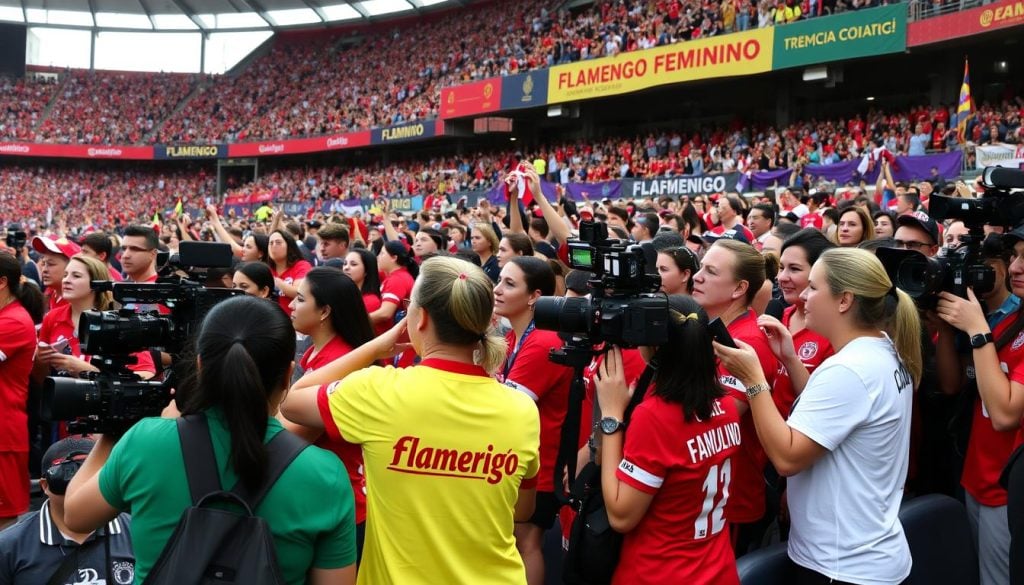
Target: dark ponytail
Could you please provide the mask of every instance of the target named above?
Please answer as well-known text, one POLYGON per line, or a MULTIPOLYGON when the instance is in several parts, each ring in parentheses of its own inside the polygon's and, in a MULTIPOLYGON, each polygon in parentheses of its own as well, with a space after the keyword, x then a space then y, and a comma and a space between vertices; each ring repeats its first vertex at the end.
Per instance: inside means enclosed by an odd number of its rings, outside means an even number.
POLYGON ((34 283, 22 278, 21 265, 16 257, 6 252, 0 252, 0 278, 7 278, 8 287, 12 295, 28 313, 35 324, 41 324, 45 311, 45 299, 42 293, 34 283))
POLYGON ((384 243, 384 249, 390 256, 394 257, 397 264, 407 270, 414 279, 418 276, 419 271, 419 267, 415 260, 403 243, 399 241, 391 240, 384 243))
POLYGON ((289 367, 295 352, 295 336, 289 319, 274 302, 250 296, 238 296, 220 303, 205 317, 196 342, 196 353, 201 361, 196 386, 182 409, 182 414, 192 414, 216 407, 223 413, 231 438, 230 464, 244 485, 252 489, 257 488, 266 476, 267 455, 264 443, 268 419, 268 401, 273 394, 285 387, 289 367))
POLYGON ((718 380, 716 363, 712 345, 712 338, 707 328, 708 318, 701 306, 689 295, 669 295, 670 315, 668 329, 668 342, 658 347, 653 360, 657 368, 654 392, 667 401, 681 405, 685 419, 689 421, 695 418, 707 421, 711 414, 714 400, 725 394, 718 380))

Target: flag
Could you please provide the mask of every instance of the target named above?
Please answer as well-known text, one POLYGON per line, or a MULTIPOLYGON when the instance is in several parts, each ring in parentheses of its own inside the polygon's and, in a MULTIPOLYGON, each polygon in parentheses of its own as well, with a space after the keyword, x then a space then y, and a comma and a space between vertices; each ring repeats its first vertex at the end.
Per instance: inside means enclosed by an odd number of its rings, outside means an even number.
MULTIPOLYGON (((521 164, 516 167, 516 170, 521 172, 517 177, 514 188, 517 189, 520 196, 520 201, 523 206, 529 206, 533 201, 534 195, 528 187, 525 177, 522 173, 523 168, 521 164)), ((510 193, 507 183, 504 188, 506 201, 512 199, 512 193, 510 193)))
POLYGON ((155 211, 153 218, 152 217, 152 222, 154 226, 159 227, 162 223, 159 211, 157 211, 156 213, 155 211))
POLYGON ((183 212, 183 208, 182 199, 179 197, 175 207, 174 209, 174 213, 175 217, 181 216, 183 212))
POLYGON ((956 115, 956 121, 958 140, 961 143, 966 142, 967 124, 974 114, 974 105, 971 95, 968 63, 965 58, 965 64, 963 81, 961 86, 956 115))

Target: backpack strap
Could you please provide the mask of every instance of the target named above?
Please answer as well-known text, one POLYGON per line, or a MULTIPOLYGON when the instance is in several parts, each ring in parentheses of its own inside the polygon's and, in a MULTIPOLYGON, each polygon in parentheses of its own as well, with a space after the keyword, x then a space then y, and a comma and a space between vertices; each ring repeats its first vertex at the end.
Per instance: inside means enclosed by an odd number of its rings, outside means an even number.
POLYGON ((287 430, 281 429, 266 446, 268 458, 268 464, 266 478, 261 486, 256 490, 252 492, 239 481, 230 491, 235 494, 248 504, 253 513, 279 478, 294 460, 310 444, 287 430))
POLYGON ((222 487, 206 416, 203 412, 191 415, 182 416, 177 419, 177 426, 191 498, 194 507, 202 498, 211 493, 221 491, 222 487))

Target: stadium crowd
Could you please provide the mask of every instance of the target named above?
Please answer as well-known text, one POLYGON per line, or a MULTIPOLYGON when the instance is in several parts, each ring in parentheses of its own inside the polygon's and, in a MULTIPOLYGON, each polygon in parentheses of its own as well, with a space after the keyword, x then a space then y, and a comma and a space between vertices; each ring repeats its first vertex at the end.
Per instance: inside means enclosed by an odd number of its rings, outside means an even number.
POLYGON ((437 117, 441 88, 476 80, 754 28, 783 24, 814 16, 888 3, 838 0, 726 0, 722 2, 699 2, 695 0, 651 0, 605 1, 574 10, 557 10, 559 3, 552 0, 531 0, 510 5, 495 2, 444 13, 434 18, 401 25, 379 24, 353 39, 352 32, 282 36, 266 54, 256 59, 237 75, 208 76, 67 70, 58 90, 52 83, 0 82, 0 104, 7 104, 0 139, 86 144, 197 143, 291 138, 363 129, 437 117), (43 109, 55 96, 50 114, 41 119, 43 109), (198 84, 196 95, 181 105, 198 84), (417 47, 411 62, 408 47, 417 47), (448 39, 461 39, 454 47, 448 39))
MULTIPOLYGON (((737 583, 736 558, 788 535, 788 549, 800 582, 901 583, 916 563, 897 515, 902 500, 934 492, 965 500, 982 583, 1009 583, 1022 533, 1010 510, 1024 493, 1017 465, 1005 490, 998 477, 1024 434, 1017 430, 1024 415, 1019 378, 1024 356, 1018 282, 1024 271, 1024 230, 992 222, 981 250, 995 276, 993 289, 963 298, 943 292, 926 311, 895 285, 873 253, 882 247, 933 255, 957 248, 967 229, 961 221, 937 222, 926 214, 936 183, 881 184, 875 198, 793 188, 749 199, 734 194, 582 203, 546 200, 532 165, 526 162, 500 178, 516 196, 520 178, 533 199, 524 206, 454 206, 404 213, 383 208, 364 214, 291 217, 266 205, 252 215, 222 214, 210 204, 199 218, 179 214, 171 223, 29 232, 20 259, 0 252, 0 299, 25 319, 3 319, 4 372, 44 373, 79 371, 87 362, 54 353, 66 322, 99 302, 87 283, 114 274, 137 283, 155 278, 155 251, 192 239, 227 243, 238 264, 206 274, 207 286, 232 286, 248 296, 218 303, 197 336, 203 374, 192 394, 157 418, 143 419, 117 441, 105 434, 69 482, 50 490, 69 453, 42 457, 50 506, 0 535, 0 576, 41 575, 61 564, 60 557, 33 555, 34 563, 19 562, 24 541, 39 545, 38 524, 52 522, 69 541, 131 512, 131 547, 117 551, 117 563, 131 562, 136 579, 185 569, 157 562, 176 520, 189 503, 184 470, 165 462, 180 461, 173 416, 205 417, 214 437, 233 453, 222 474, 259 485, 246 471, 266 464, 242 449, 287 429, 322 447, 297 458, 256 513, 267 518, 287 582, 353 583, 357 567, 362 584, 426 578, 465 583, 502 570, 510 582, 543 584, 546 555, 563 554, 569 571, 596 560, 572 535, 575 518, 558 504, 565 482, 559 458, 562 425, 580 419, 569 448, 583 482, 601 482, 608 522, 624 536, 614 583, 661 582, 669 576, 693 582, 737 583), (540 320, 539 298, 590 293, 592 274, 568 268, 568 240, 583 221, 597 221, 613 236, 651 247, 669 312, 667 341, 638 349, 602 351, 584 371, 583 405, 568 400, 571 370, 546 359, 563 341, 540 320), (977 392, 971 425, 943 409, 959 392, 977 392), (41 317, 40 351, 22 351, 12 328, 31 325, 41 317), (302 476, 337 497, 310 500, 293 489, 302 476), (559 517, 568 553, 540 545, 559 517), (736 348, 713 344, 708 321, 722 320, 736 348), (46 299, 28 280, 8 289, 21 271, 45 287, 46 299), (958 451, 948 425, 963 433, 966 448, 958 451), (437 449, 451 454, 450 465, 431 454, 437 449), (241 384, 238 371, 264 381, 241 384), (780 498, 788 502, 788 515, 778 515, 780 498), (479 455, 484 475, 470 471, 479 455), (302 370, 291 376, 292 355, 302 370), (158 494, 161 506, 143 504, 158 494)), ((16 494, 6 516, 21 514, 27 502, 27 452, 4 460, 3 489, 16 494)), ((111 552, 77 558, 79 568, 111 564, 111 552)), ((974 197, 973 188, 950 182, 939 189, 946 195, 974 197)), ((35 449, 42 453, 49 431, 30 435, 35 449)), ((132 370, 150 376, 156 363, 140 361, 132 370)))

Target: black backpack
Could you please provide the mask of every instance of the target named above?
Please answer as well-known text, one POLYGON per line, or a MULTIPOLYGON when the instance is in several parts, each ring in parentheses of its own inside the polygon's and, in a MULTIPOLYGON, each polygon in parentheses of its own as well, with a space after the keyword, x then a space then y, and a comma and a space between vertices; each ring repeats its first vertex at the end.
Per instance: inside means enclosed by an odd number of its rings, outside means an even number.
POLYGON ((223 585, 234 583, 249 585, 283 585, 285 581, 279 570, 273 538, 267 521, 252 514, 282 473, 309 444, 288 431, 282 430, 266 445, 268 453, 268 468, 266 480, 259 489, 251 494, 240 482, 228 492, 222 489, 206 416, 199 414, 179 418, 177 422, 192 503, 183 513, 175 530, 145 581, 145 585, 223 585), (210 505, 217 501, 230 503, 244 512, 238 513, 210 505))

